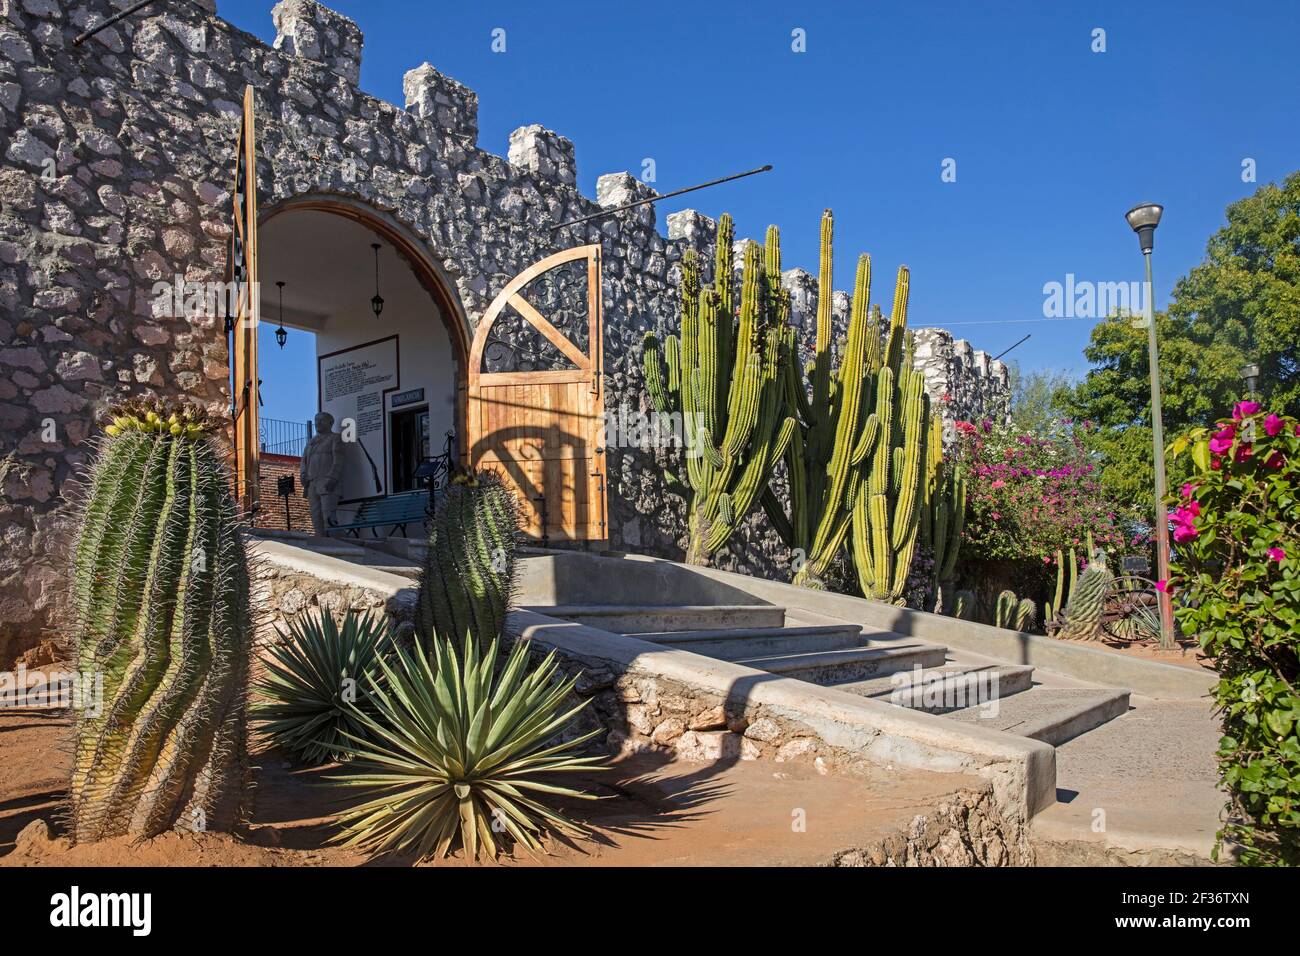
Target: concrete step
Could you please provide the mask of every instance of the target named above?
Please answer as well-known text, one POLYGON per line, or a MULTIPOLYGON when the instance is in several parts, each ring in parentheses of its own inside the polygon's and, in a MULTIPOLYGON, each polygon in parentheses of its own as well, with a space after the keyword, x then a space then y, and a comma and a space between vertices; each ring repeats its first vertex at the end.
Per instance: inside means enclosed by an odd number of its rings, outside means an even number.
POLYGON ((1028 691, 1005 698, 951 712, 946 718, 961 721, 1034 739, 1056 746, 1087 732, 1127 712, 1130 691, 1110 688, 1061 688, 1035 687, 1028 691))
POLYGON ((866 680, 837 684, 836 688, 870 698, 885 701, 896 705, 938 714, 946 713, 1027 691, 1032 687, 1034 667, 1026 665, 992 665, 946 664, 935 668, 916 668, 866 680))
POLYGON ((933 667, 941 665, 946 658, 946 648, 938 645, 915 643, 891 644, 809 653, 757 657, 737 660, 740 664, 786 677, 807 681, 825 686, 830 686, 909 669, 914 666, 933 667))
POLYGON ((859 647, 864 643, 860 627, 855 624, 778 627, 734 628, 723 630, 668 631, 634 634, 637 638, 667 645, 707 656, 729 661, 790 653, 803 653, 859 647))
POLYGON ((768 605, 612 605, 573 605, 530 608, 549 616, 571 620, 603 630, 631 634, 748 628, 782 627, 785 619, 784 607, 768 605))
POLYGON ((367 548, 338 539, 316 537, 299 542, 289 542, 312 553, 349 559, 358 558, 364 558, 368 553, 367 548))

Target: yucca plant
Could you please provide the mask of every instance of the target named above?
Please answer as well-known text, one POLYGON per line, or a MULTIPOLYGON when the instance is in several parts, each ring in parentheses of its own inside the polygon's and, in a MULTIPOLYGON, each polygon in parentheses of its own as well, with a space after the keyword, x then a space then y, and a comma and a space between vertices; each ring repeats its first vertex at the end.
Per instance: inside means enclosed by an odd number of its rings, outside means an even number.
POLYGON ((385 617, 349 609, 343 616, 341 626, 332 611, 305 612, 290 620, 284 643, 271 649, 266 674, 255 686, 262 698, 253 712, 265 732, 275 744, 306 763, 316 764, 341 758, 346 734, 359 738, 364 732, 357 713, 369 710, 369 679, 378 673, 377 665, 390 637, 385 617))
POLYGON ((546 781, 547 775, 595 769, 605 757, 579 755, 578 748, 600 731, 557 743, 556 737, 589 702, 564 707, 577 678, 558 680, 554 651, 536 669, 528 669, 529 642, 519 639, 497 675, 498 643, 494 640, 481 657, 474 637, 467 635, 459 654, 448 637, 433 637, 431 660, 420 641, 397 651, 391 660, 380 660, 382 679, 369 681, 375 715, 357 712, 362 734, 347 734, 353 759, 336 783, 368 790, 370 798, 340 815, 344 828, 334 842, 382 853, 415 854, 420 858, 443 857, 459 845, 470 859, 497 856, 504 835, 533 852, 542 848, 541 837, 548 829, 579 836, 584 829, 534 798, 533 794, 590 799, 595 797, 546 781))

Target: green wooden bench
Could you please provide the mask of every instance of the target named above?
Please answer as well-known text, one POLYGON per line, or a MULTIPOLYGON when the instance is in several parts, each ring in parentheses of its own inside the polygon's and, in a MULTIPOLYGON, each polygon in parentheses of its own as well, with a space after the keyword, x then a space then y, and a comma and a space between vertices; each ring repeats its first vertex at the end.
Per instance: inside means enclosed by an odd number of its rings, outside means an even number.
POLYGON ((418 491, 367 500, 361 503, 356 514, 348 523, 336 525, 329 530, 330 534, 347 532, 360 539, 362 530, 369 528, 375 538, 382 537, 378 529, 388 526, 390 535, 395 534, 400 527, 402 536, 408 537, 407 524, 419 524, 421 532, 428 516, 429 498, 426 491, 418 491))

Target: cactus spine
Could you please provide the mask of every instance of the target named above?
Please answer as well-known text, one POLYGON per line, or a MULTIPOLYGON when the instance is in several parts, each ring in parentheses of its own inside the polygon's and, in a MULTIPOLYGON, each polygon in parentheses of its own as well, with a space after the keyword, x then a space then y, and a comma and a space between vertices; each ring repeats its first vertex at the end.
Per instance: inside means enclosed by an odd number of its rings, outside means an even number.
POLYGON ((686 470, 689 523, 687 562, 706 565, 743 521, 768 485, 774 464, 782 457, 794 433, 795 420, 785 413, 782 391, 783 376, 793 350, 793 331, 786 326, 789 298, 781 289, 779 232, 770 226, 763 248, 750 241, 745 246, 739 308, 737 314, 731 258, 734 232, 729 214, 719 220, 713 286, 701 287, 697 257, 690 251, 683 259, 681 335, 669 337, 662 349, 654 333, 645 335, 643 359, 648 394, 657 412, 681 415, 687 443, 686 470))
POLYGON ((485 645, 501 636, 512 596, 519 524, 518 499, 494 471, 460 474, 451 483, 433 518, 425 564, 420 578, 415 616, 416 629, 421 639, 430 642, 435 634, 460 642, 468 633, 485 645))
POLYGON ((210 437, 221 425, 193 406, 174 411, 138 400, 117 410, 91 471, 71 577, 71 610, 79 672, 102 681, 102 700, 77 712, 70 797, 71 833, 77 843, 127 834, 147 839, 172 828, 230 831, 240 820, 246 770, 246 689, 252 631, 248 561, 223 455, 210 437))

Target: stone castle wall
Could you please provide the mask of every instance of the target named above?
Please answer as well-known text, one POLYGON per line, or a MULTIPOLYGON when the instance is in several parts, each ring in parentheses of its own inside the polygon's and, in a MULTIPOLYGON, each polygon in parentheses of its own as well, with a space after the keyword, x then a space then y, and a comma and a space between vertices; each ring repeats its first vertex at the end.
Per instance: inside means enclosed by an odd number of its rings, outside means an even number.
MULTIPOLYGON (((642 406, 639 347, 645 329, 673 327, 682 251, 712 242, 712 222, 691 210, 669 217, 667 238, 656 229, 656 210, 650 205, 557 232, 551 226, 653 193, 627 172, 600 176, 595 201, 578 192, 573 142, 537 125, 513 132, 504 158, 478 146, 477 94, 426 64, 405 73, 403 106, 370 97, 357 88, 364 39, 354 22, 309 0, 284 0, 271 11, 278 37, 271 47, 219 18, 214 0, 146 7, 75 47, 73 37, 128 5, 126 0, 0 0, 0 536, 0 662, 35 642, 56 617, 71 527, 68 491, 90 452, 95 416, 109 402, 131 394, 185 395, 220 412, 228 408, 227 355, 220 319, 155 316, 152 288, 157 281, 221 282, 225 276, 235 142, 244 87, 251 84, 256 96, 259 202, 263 210, 292 197, 333 194, 371 205, 417 236, 450 278, 472 323, 511 276, 556 249, 593 241, 603 244, 607 405, 642 406)), ((664 494, 661 463, 637 449, 609 449, 610 542, 612 547, 678 557, 685 523, 681 503, 664 494)), ((996 414, 1006 401, 1006 369, 961 344, 934 347, 923 359, 937 400, 946 388, 956 415, 996 414)), ((780 544, 757 515, 719 563, 768 574, 781 565, 780 544)), ((815 313, 816 289, 794 269, 786 278, 807 331, 815 313)), ((836 314, 847 315, 848 297, 837 293, 836 314)))

